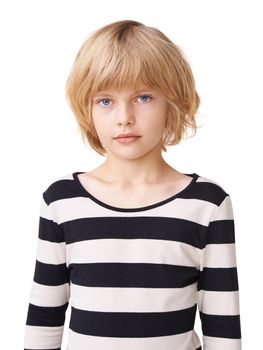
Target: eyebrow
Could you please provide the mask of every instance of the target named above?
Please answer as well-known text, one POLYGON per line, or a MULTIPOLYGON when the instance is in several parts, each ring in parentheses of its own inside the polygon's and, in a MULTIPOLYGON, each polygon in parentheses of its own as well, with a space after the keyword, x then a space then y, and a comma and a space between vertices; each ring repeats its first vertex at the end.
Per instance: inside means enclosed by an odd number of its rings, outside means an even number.
MULTIPOLYGON (((96 93, 93 97, 103 96, 107 96, 111 97, 115 95, 113 94, 108 93, 110 92, 104 91, 100 91, 96 93)), ((148 89, 150 90, 145 89, 143 90, 139 90, 132 93, 130 94, 132 95, 144 92, 153 92, 156 90, 152 89, 148 89)), ((118 93, 117 94, 118 96, 118 93)))

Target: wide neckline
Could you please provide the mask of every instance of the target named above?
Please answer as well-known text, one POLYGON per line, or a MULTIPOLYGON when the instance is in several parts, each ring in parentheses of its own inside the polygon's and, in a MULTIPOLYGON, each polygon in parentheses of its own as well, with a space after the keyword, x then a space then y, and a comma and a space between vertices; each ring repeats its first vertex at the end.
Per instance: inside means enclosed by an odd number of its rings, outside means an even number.
POLYGON ((124 208, 113 206, 104 202, 100 200, 94 196, 85 188, 84 187, 80 181, 80 180, 77 175, 85 173, 85 171, 77 171, 73 173, 72 174, 74 182, 76 185, 82 196, 88 197, 93 201, 99 205, 108 209, 115 210, 113 211, 130 212, 136 212, 148 210, 159 207, 171 201, 176 198, 178 198, 181 196, 191 188, 195 183, 199 176, 198 174, 194 173, 189 174, 185 173, 182 174, 190 176, 193 178, 189 184, 183 189, 175 194, 161 201, 153 203, 153 204, 141 207, 129 208, 124 208))

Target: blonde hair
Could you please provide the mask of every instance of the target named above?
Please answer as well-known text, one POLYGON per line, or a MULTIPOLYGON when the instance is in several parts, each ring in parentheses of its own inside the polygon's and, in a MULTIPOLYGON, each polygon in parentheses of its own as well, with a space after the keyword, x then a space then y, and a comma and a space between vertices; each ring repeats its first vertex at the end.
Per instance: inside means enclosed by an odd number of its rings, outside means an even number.
POLYGON ((93 95, 100 91, 110 89, 121 89, 127 87, 137 89, 143 87, 160 89, 170 106, 163 140, 162 150, 166 151, 166 146, 178 144, 186 134, 187 128, 191 128, 196 133, 197 126, 195 116, 200 103, 200 99, 196 91, 194 78, 190 67, 181 49, 159 30, 153 27, 149 27, 139 22, 131 20, 122 20, 107 25, 95 31, 82 45, 77 54, 66 83, 66 96, 68 103, 76 118, 81 132, 82 140, 87 142, 95 151, 102 155, 107 153, 100 141, 93 122, 91 107, 93 95))

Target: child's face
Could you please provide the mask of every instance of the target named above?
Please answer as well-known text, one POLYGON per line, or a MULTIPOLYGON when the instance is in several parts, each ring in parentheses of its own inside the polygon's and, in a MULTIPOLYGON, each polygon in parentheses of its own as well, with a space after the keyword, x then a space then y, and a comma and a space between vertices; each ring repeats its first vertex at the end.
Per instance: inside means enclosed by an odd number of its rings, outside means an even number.
POLYGON ((168 104, 159 90, 149 89, 145 88, 138 91, 126 90, 117 91, 115 90, 110 90, 99 92, 93 97, 92 104, 92 115, 95 127, 100 140, 108 154, 113 154, 117 156, 132 158, 140 156, 154 150, 161 153, 162 144, 168 108, 168 104), (132 142, 119 142, 114 138, 121 133, 132 133, 141 137, 132 142))

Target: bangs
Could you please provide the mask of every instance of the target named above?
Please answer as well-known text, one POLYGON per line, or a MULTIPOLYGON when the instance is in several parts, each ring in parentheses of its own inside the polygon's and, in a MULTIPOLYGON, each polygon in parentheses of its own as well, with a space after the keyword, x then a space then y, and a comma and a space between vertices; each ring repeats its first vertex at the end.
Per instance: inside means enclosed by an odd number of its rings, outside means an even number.
POLYGON ((167 92, 167 87, 172 85, 165 78, 164 70, 170 71, 166 68, 168 61, 164 52, 160 53, 160 47, 152 45, 154 43, 147 42, 147 38, 140 38, 140 36, 135 39, 134 37, 121 43, 116 40, 110 45, 98 45, 95 55, 96 60, 89 65, 89 69, 86 81, 90 82, 86 86, 87 95, 91 97, 100 91, 114 89, 119 90, 127 88, 135 90, 143 88, 153 88, 162 90, 163 94, 167 92))

